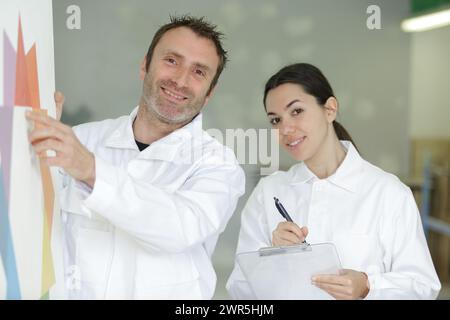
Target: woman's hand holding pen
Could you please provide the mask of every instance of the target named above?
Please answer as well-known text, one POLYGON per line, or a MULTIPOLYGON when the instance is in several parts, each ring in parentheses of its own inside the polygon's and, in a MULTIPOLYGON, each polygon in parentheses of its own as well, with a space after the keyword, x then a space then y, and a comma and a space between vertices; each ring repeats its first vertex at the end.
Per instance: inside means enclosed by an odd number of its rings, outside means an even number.
POLYGON ((369 292, 369 285, 367 275, 364 273, 348 269, 344 269, 340 271, 339 275, 316 275, 312 277, 312 284, 325 291, 338 300, 351 300, 365 298, 369 292))
POLYGON ((285 221, 278 224, 276 229, 272 233, 272 246, 286 246, 300 244, 304 241, 308 233, 307 227, 303 227, 301 228, 296 224, 292 222, 285 221))

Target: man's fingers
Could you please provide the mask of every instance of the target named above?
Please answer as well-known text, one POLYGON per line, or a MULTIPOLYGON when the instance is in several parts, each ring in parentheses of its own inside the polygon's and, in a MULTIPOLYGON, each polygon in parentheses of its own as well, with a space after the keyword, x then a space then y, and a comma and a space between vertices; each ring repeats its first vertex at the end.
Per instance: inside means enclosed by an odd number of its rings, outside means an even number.
POLYGON ((36 153, 41 155, 45 157, 45 152, 49 150, 52 150, 60 153, 64 153, 66 151, 66 147, 65 146, 61 141, 53 139, 46 139, 46 140, 36 143, 33 147, 36 153))
POLYGON ((58 91, 55 91, 54 96, 55 102, 57 106, 58 104, 61 108, 64 103, 65 99, 65 97, 62 92, 58 91))
POLYGON ((26 114, 26 118, 29 120, 31 120, 43 125, 51 125, 55 123, 59 123, 60 122, 56 120, 43 113, 39 112, 31 111, 27 111, 26 114))
POLYGON ((66 134, 63 132, 59 130, 54 127, 51 127, 47 126, 47 127, 40 129, 36 129, 32 131, 29 135, 29 140, 31 144, 34 144, 39 141, 51 138, 56 139, 63 141, 65 140, 66 134))
POLYGON ((28 120, 35 121, 37 127, 42 126, 40 125, 47 126, 53 126, 67 133, 69 132, 70 128, 59 121, 52 118, 47 115, 37 112, 28 111, 27 113, 26 111, 26 117, 28 120))
POLYGON ((57 153, 57 155, 52 157, 51 157, 44 155, 40 157, 40 160, 44 162, 47 166, 57 166, 63 168, 64 168, 64 164, 63 166, 64 161, 62 157, 57 153))
POLYGON ((58 91, 56 91, 54 95, 54 97, 56 108, 56 119, 59 120, 61 119, 62 112, 64 103, 65 101, 65 97, 62 92, 58 91))

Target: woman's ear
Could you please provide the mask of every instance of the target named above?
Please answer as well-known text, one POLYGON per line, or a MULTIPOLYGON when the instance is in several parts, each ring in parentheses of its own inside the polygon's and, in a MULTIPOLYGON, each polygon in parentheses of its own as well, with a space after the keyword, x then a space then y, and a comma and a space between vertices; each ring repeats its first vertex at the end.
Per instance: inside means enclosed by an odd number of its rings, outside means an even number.
POLYGON ((144 58, 140 65, 140 79, 143 81, 145 77, 146 72, 147 74, 146 65, 146 57, 144 57, 144 58))
POLYGON ((324 106, 326 110, 326 116, 329 123, 331 123, 336 119, 339 107, 337 99, 334 97, 329 97, 326 102, 324 106))

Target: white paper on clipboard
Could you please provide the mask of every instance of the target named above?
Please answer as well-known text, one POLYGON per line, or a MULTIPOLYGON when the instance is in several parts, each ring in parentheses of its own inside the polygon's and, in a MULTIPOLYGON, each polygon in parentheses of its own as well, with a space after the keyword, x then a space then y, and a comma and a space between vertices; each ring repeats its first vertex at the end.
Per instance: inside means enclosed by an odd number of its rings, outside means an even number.
POLYGON ((290 300, 334 299, 331 295, 311 284, 311 276, 318 274, 337 274, 341 268, 341 264, 334 244, 330 243, 322 243, 318 244, 304 244, 293 246, 263 248, 257 251, 251 252, 241 253, 237 255, 237 261, 257 299, 268 300, 275 300, 279 299, 290 300))

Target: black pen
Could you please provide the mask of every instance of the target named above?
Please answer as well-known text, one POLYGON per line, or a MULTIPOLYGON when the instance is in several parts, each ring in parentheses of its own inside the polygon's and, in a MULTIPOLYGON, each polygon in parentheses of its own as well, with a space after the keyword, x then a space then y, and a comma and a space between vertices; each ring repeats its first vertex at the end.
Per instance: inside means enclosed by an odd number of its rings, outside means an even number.
MULTIPOLYGON (((293 222, 292 218, 291 218, 286 210, 279 200, 278 198, 274 197, 275 205, 280 214, 288 221, 291 222, 293 222)), ((307 243, 305 239, 302 243, 306 244, 307 243)))
POLYGON ((293 222, 292 218, 289 215, 284 207, 281 203, 278 198, 274 197, 275 205, 280 214, 288 221, 291 222, 293 222))

